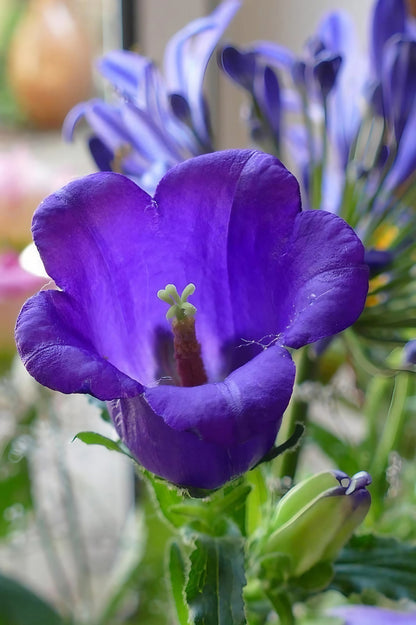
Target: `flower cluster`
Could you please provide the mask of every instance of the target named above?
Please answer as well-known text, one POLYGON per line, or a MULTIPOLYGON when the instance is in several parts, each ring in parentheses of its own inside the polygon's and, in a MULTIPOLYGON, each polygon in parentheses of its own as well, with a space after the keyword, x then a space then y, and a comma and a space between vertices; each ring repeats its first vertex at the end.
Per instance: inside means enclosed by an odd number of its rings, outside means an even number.
POLYGON ((203 92, 203 81, 208 63, 217 43, 241 3, 237 0, 225 0, 210 16, 193 21, 172 37, 166 46, 163 75, 151 60, 133 52, 120 50, 111 52, 101 59, 98 66, 101 73, 111 84, 115 91, 114 102, 110 103, 97 99, 79 104, 71 112, 64 123, 64 137, 72 139, 75 127, 81 118, 85 118, 92 130, 89 140, 89 148, 99 170, 119 172, 129 176, 150 192, 154 191, 157 183, 166 171, 174 165, 193 156, 213 151, 212 135, 208 105, 203 92))
POLYGON ((413 337, 416 308, 413 269, 416 251, 414 209, 416 150, 413 138, 416 126, 416 33, 413 21, 407 14, 405 1, 377 0, 372 15, 369 58, 364 59, 355 40, 353 24, 346 13, 335 11, 325 16, 299 58, 274 42, 259 41, 243 50, 228 45, 221 51, 221 66, 230 78, 249 93, 251 104, 249 123, 252 138, 269 150, 294 161, 301 181, 305 207, 325 209, 340 215, 354 228, 366 247, 366 258, 372 277, 366 309, 354 329, 360 334, 362 346, 385 367, 386 352, 376 355, 382 341, 390 348, 404 344, 413 337))

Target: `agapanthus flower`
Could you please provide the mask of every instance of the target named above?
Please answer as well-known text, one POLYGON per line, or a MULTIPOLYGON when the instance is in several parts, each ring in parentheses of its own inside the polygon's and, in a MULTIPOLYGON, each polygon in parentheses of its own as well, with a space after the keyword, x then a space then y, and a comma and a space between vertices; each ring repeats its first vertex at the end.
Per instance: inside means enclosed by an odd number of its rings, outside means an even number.
POLYGON ((362 605, 347 605, 331 609, 331 614, 342 619, 343 625, 413 625, 416 621, 416 612, 401 612, 374 606, 362 605))
MULTIPOLYGON (((253 104, 252 114, 263 131, 262 144, 275 154, 294 161, 300 178, 305 207, 328 210, 341 216, 354 228, 364 244, 372 278, 367 306, 354 328, 360 336, 359 345, 374 362, 385 367, 387 355, 394 347, 404 345, 413 335, 416 301, 413 276, 416 250, 416 225, 413 208, 416 179, 416 41, 414 22, 408 15, 405 0, 378 0, 374 6, 370 27, 371 35, 370 53, 366 55, 359 50, 351 20, 345 12, 333 11, 324 16, 299 57, 274 42, 255 42, 242 51, 228 46, 222 51, 222 67, 232 79, 250 92, 253 104), (269 97, 266 88, 253 80, 258 68, 272 67, 286 95, 274 100, 269 97), (263 98, 268 104, 267 111, 257 104, 263 98), (272 129, 271 118, 278 130, 272 129), (387 349, 380 349, 381 341, 387 349)), ((250 119, 250 132, 257 123, 250 119)))
POLYGON ((209 60, 220 38, 240 5, 239 0, 225 0, 209 16, 194 20, 173 36, 166 46, 163 74, 151 60, 134 52, 118 50, 109 53, 100 60, 98 67, 101 73, 111 84, 115 91, 114 101, 110 103, 97 99, 79 104, 69 114, 64 125, 64 137, 72 139, 75 127, 81 118, 85 118, 92 131, 89 141, 89 148, 99 170, 120 172, 132 178, 152 193, 158 181, 170 167, 193 156, 213 151, 213 141, 208 106, 203 90, 203 81, 209 60))
POLYGON ((160 182, 153 198, 128 178, 112 172, 100 172, 75 181, 45 200, 34 214, 33 236, 47 271, 61 290, 43 291, 27 301, 16 323, 17 348, 28 371, 42 384, 65 393, 84 392, 106 401, 120 438, 142 465, 156 474, 181 485, 213 489, 258 463, 273 445, 294 383, 294 365, 288 350, 343 330, 360 316, 365 300, 368 281, 362 246, 352 229, 337 216, 321 211, 302 211, 298 183, 276 158, 260 152, 245 150, 213 153, 191 159, 171 169, 160 182))

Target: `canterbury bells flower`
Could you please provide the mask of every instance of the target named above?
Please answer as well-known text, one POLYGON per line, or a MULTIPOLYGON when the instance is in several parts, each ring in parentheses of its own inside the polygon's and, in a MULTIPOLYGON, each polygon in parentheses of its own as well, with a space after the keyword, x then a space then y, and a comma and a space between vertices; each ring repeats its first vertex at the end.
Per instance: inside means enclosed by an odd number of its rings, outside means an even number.
POLYGON ((251 150, 233 150, 196 157, 173 168, 160 181, 153 198, 124 175, 104 171, 76 180, 43 201, 34 216, 33 236, 47 271, 60 290, 42 291, 27 301, 17 321, 16 337, 19 353, 28 371, 42 384, 65 393, 85 392, 108 402, 109 410, 121 439, 141 464, 156 474, 181 485, 213 489, 254 466, 273 445, 294 384, 294 365, 287 347, 296 348, 343 330, 357 319, 363 308, 368 286, 368 268, 363 262, 363 246, 351 228, 337 216, 321 211, 301 211, 298 182, 275 157, 251 150))

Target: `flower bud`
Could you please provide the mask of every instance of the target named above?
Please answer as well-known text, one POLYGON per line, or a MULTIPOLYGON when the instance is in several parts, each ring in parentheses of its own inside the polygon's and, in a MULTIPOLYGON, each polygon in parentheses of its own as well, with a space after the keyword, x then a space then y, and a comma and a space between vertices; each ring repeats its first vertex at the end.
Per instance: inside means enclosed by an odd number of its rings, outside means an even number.
POLYGON ((272 529, 261 550, 268 554, 276 553, 288 556, 290 562, 287 578, 299 577, 318 564, 331 563, 365 517, 370 505, 370 495, 366 488, 371 482, 371 478, 367 472, 360 472, 350 478, 344 473, 337 471, 326 471, 313 476, 297 485, 284 496, 277 506, 271 524, 272 529))

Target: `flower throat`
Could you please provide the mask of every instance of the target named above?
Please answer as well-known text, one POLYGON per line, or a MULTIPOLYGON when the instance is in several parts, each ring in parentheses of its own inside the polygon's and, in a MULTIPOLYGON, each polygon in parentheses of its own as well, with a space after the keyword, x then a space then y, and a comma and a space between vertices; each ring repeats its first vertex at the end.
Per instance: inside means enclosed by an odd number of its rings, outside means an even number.
POLYGON ((188 297, 193 294, 196 288, 194 284, 190 283, 185 288, 180 297, 176 288, 173 284, 166 285, 165 289, 159 290, 157 294, 158 298, 170 305, 166 318, 172 321, 172 328, 174 339, 174 355, 181 386, 191 387, 201 385, 207 383, 207 377, 201 355, 201 347, 196 337, 195 326, 195 318, 196 308, 187 301, 188 297))

